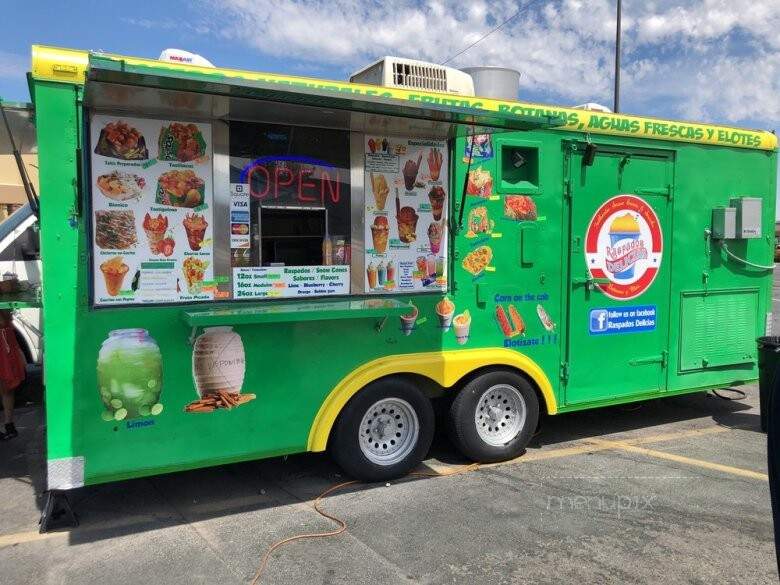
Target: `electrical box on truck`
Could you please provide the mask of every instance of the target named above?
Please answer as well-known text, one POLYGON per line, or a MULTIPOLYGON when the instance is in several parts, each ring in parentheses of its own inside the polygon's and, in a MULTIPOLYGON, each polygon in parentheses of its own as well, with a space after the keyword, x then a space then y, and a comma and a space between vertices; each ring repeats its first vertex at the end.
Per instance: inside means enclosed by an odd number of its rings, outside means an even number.
POLYGON ((741 239, 749 239, 761 237, 762 227, 761 217, 762 209, 762 202, 761 198, 755 197, 739 197, 730 199, 730 206, 736 209, 736 238, 741 239))

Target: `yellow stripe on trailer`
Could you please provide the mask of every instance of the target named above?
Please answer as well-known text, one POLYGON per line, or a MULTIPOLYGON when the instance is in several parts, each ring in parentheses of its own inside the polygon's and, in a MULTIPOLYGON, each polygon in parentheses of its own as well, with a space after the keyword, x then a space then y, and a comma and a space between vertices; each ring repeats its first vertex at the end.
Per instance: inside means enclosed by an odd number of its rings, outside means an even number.
POLYGON ((311 427, 307 445, 308 451, 324 451, 333 425, 338 415, 349 400, 353 396, 368 384, 385 376, 397 374, 416 374, 424 376, 447 388, 452 386, 469 373, 487 366, 506 366, 518 369, 530 377, 539 389, 545 404, 539 405, 550 414, 557 413, 557 402, 550 382, 542 369, 530 358, 522 353, 502 348, 479 349, 429 352, 382 357, 366 363, 351 372, 339 382, 326 398, 320 408, 311 427))

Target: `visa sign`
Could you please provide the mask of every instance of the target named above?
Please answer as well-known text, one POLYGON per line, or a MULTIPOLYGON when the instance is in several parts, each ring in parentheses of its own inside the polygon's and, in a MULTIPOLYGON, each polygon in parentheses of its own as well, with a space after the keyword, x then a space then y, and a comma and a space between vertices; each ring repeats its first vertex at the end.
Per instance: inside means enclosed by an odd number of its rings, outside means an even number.
POLYGON ((643 305, 641 306, 625 306, 610 308, 602 308, 592 309, 589 313, 589 333, 593 335, 631 333, 655 330, 657 320, 657 311, 655 305, 643 305))

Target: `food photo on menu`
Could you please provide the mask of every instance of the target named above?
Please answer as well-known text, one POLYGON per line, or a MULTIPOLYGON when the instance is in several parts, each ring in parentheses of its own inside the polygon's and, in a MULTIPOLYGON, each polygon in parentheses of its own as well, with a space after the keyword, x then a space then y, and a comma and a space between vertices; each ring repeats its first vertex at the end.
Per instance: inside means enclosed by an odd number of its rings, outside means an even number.
POLYGON ((105 174, 98 177, 97 182, 97 187, 104 196, 115 201, 126 201, 132 199, 140 199, 142 195, 146 182, 144 178, 136 174, 117 171, 112 171, 111 173, 105 174))
POLYGON ((195 124, 184 124, 175 122, 161 128, 158 143, 158 160, 187 162, 205 156, 206 143, 201 132, 195 124))
POLYGON ((174 302, 180 300, 207 300, 213 297, 213 263, 209 228, 212 221, 212 185, 211 128, 209 124, 94 114, 91 119, 92 157, 94 274, 96 303, 174 302))
POLYGON ((94 153, 100 155, 125 160, 144 160, 149 158, 144 136, 135 128, 121 120, 110 122, 102 129, 94 153))

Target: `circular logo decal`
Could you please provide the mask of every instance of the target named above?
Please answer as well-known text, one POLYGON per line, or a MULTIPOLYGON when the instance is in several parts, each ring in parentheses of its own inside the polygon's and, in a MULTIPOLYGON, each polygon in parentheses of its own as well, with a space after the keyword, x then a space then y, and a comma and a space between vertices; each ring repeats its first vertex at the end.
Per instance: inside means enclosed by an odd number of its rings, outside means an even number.
POLYGON ((627 300, 639 296, 650 286, 659 270, 662 258, 663 236, 657 215, 649 204, 637 196, 624 194, 609 199, 599 207, 591 219, 586 232, 585 257, 590 274, 595 279, 608 279, 609 283, 596 284, 606 295, 616 300, 627 300))

